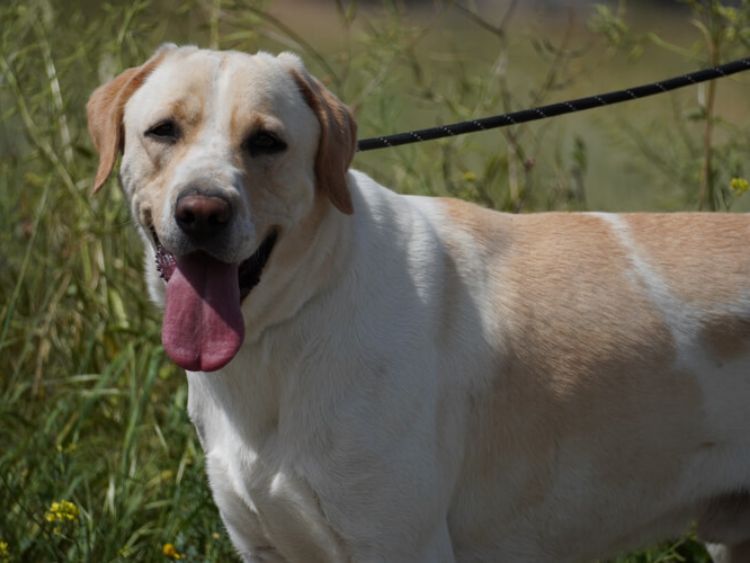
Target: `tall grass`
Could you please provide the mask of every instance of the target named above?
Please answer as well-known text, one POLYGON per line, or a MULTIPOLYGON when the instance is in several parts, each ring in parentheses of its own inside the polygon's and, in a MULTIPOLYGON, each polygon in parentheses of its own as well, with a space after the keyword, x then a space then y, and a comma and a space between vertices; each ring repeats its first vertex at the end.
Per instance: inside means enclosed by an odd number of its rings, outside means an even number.
MULTIPOLYGON (((667 68, 634 73, 627 60, 607 54, 599 38, 585 30, 586 13, 538 23, 519 2, 506 2, 497 13, 478 16, 469 9, 443 4, 408 12, 395 2, 376 8, 341 1, 309 11, 309 4, 184 0, 178 4, 151 0, 105 4, 82 0, 63 5, 49 0, 8 0, 0 6, 0 372, 0 561, 160 561, 180 556, 190 561, 231 561, 234 555, 208 491, 196 437, 186 415, 186 389, 183 374, 166 360, 160 347, 158 314, 148 301, 142 279, 141 250, 119 190, 113 184, 96 197, 89 196, 96 162, 86 132, 83 107, 92 88, 128 66, 140 63, 163 41, 189 42, 218 48, 296 50, 320 77, 357 111, 362 136, 489 114, 618 85, 622 73, 634 78, 658 78, 667 68), (600 74, 613 65, 618 73, 591 82, 591 68, 600 74)), ((506 210, 660 207, 696 207, 704 163, 700 139, 707 113, 685 124, 681 112, 696 108, 688 94, 661 100, 649 111, 616 110, 611 117, 588 117, 358 156, 356 165, 403 192, 454 195, 506 210), (654 173, 648 154, 659 146, 647 132, 652 115, 669 115, 688 153, 659 154, 663 166, 654 173), (623 177, 625 168, 635 179, 651 178, 664 197, 632 190, 644 182, 623 177), (680 170, 678 188, 663 179, 680 170)), ((708 164, 717 186, 745 173, 750 117, 737 92, 748 94, 747 82, 727 86, 728 96, 714 95, 710 119, 744 124, 727 137, 715 132, 709 148, 732 142, 733 170, 719 173, 720 155, 708 164)), ((705 561, 701 548, 688 538, 619 560, 628 562, 705 561)), ((621 15, 601 12, 597 25, 603 35, 622 23, 621 15)), ((685 65, 681 56, 661 54, 653 60, 685 65)))

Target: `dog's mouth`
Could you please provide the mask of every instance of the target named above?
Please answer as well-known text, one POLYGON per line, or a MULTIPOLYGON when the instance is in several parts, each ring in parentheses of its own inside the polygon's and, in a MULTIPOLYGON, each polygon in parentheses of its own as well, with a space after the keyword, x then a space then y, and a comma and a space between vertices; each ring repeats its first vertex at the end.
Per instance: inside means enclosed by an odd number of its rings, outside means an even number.
MULTIPOLYGON (((255 252, 248 258, 239 264, 238 273, 238 278, 241 303, 259 282, 264 268, 278 239, 278 229, 272 228, 255 252)), ((176 267, 177 263, 173 254, 164 248, 159 240, 153 227, 150 230, 155 246, 155 263, 161 279, 168 283, 176 267)))
POLYGON ((166 299, 162 332, 162 340, 167 355, 180 366, 191 371, 216 371, 230 362, 238 352, 244 338, 244 323, 240 304, 260 281, 263 270, 269 259, 278 238, 278 229, 271 229, 253 255, 239 264, 227 264, 200 250, 178 258, 165 249, 152 229, 152 235, 156 245, 156 267, 166 284, 166 299))

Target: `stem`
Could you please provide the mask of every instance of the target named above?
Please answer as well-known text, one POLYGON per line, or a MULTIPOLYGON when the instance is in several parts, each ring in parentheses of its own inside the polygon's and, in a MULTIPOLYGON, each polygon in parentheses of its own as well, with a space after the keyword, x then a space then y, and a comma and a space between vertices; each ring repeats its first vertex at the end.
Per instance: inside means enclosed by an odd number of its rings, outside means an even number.
POLYGON ((55 64, 52 55, 52 50, 49 42, 47 30, 44 29, 41 23, 37 23, 36 30, 39 36, 42 54, 46 72, 53 101, 58 114, 58 124, 61 140, 63 157, 66 165, 70 167, 74 158, 73 145, 62 96, 62 89, 60 85, 55 64))
POLYGON ((714 111, 717 81, 710 81, 707 87, 707 95, 705 111, 706 113, 706 120, 703 137, 703 151, 704 155, 701 179, 701 188, 699 200, 699 209, 703 210, 705 208, 712 211, 716 211, 716 204, 714 194, 714 180, 712 171, 713 149, 712 143, 714 124, 714 111))
POLYGON ((69 172, 57 154, 43 136, 33 120, 31 113, 25 101, 26 98, 19 85, 15 75, 6 58, 0 53, 0 70, 15 99, 17 109, 24 125, 25 130, 31 143, 38 149, 41 154, 56 170, 63 184, 77 201, 81 199, 79 192, 69 172))
MULTIPOLYGON (((716 211, 716 199, 714 193, 713 156, 713 135, 715 116, 715 105, 717 81, 710 81, 707 86, 707 91, 705 107, 705 126, 703 136, 703 164, 701 178, 701 187, 699 197, 699 210, 707 209, 711 211, 716 211)), ((719 49, 718 42, 712 33, 704 31, 711 65, 716 67, 719 63, 719 49)))
POLYGON ((221 11, 221 0, 214 0, 211 5, 211 11, 209 23, 210 33, 210 49, 219 50, 219 27, 221 11))

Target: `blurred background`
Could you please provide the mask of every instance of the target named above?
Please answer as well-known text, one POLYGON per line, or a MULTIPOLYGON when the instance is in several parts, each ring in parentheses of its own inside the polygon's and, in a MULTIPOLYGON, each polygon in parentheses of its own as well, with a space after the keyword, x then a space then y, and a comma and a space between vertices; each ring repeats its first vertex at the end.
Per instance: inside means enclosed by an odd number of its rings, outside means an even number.
MULTIPOLYGON (((141 63, 164 41, 253 52, 291 50, 301 54, 309 69, 355 110, 361 138, 506 112, 655 81, 750 54, 750 1, 650 1, 610 2, 550 0, 442 1, 323 1, 137 0, 130 2, 6 0, 0 4, 0 507, 0 561, 236 561, 208 492, 199 445, 187 417, 185 375, 166 360, 160 345, 158 313, 148 300, 142 278, 142 253, 115 179, 96 197, 89 195, 97 162, 86 132, 84 105, 92 90, 127 67, 141 63)), ((550 210, 661 211, 688 210, 747 211, 750 163, 750 73, 656 97, 523 126, 357 155, 353 165, 402 193, 454 196, 513 213, 550 210)), ((686 536, 616 560, 622 562, 709 561, 687 529, 686 536)))

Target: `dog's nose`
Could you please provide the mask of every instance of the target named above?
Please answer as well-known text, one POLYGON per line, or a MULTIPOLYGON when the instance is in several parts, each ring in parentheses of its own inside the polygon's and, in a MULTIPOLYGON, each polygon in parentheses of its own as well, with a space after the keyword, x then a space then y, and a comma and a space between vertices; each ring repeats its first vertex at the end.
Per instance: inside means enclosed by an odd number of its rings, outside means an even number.
POLYGON ((178 197, 174 217, 181 230, 192 237, 199 238, 207 238, 218 233, 228 224, 232 216, 232 208, 229 201, 222 196, 198 194, 194 193, 178 197))

